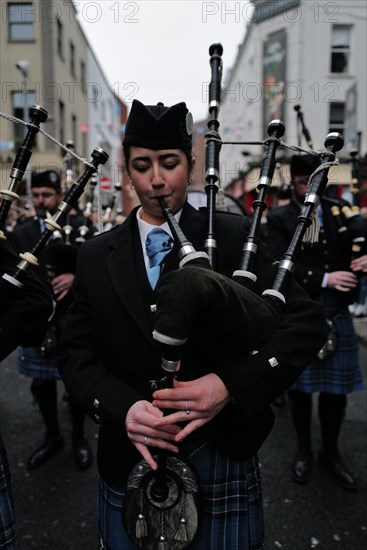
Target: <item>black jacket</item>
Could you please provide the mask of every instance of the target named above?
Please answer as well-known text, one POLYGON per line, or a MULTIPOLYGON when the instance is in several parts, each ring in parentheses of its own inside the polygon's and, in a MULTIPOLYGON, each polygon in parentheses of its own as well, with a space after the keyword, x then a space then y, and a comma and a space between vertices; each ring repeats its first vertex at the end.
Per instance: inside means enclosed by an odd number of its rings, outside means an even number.
MULTIPOLYGON (((99 426, 98 467, 102 477, 111 484, 124 483, 132 468, 141 457, 127 437, 124 422, 128 409, 138 400, 151 398, 150 380, 161 378, 160 355, 152 337, 154 318, 150 307, 155 301, 155 294, 150 288, 146 273, 134 209, 123 224, 117 228, 96 237, 81 247, 78 258, 74 292, 74 303, 69 311, 58 364, 61 376, 70 392, 81 401, 86 411, 99 426)), ((311 300, 299 286, 292 282, 287 293, 287 307, 280 325, 255 354, 246 349, 238 358, 231 355, 231 340, 220 353, 221 359, 215 365, 207 351, 215 342, 202 340, 199 330, 187 345, 181 371, 184 377, 197 378, 214 370, 225 383, 236 403, 227 407, 207 426, 202 436, 228 453, 240 457, 250 456, 256 452, 270 431, 273 423, 273 415, 269 406, 275 397, 291 386, 320 348, 326 336, 326 329, 322 308, 311 300)), ((248 219, 234 214, 217 213, 217 236, 218 248, 217 271, 229 276, 238 268, 244 239, 248 229, 248 219)), ((197 250, 202 250, 205 239, 205 220, 203 214, 186 203, 180 221, 182 230, 197 250)), ((274 269, 272 260, 260 245, 256 263, 258 278, 255 290, 260 293, 271 285, 274 269)), ((167 258, 162 275, 178 267, 178 257, 175 248, 167 258)), ((232 336, 238 341, 241 334, 232 336)))
POLYGON ((46 287, 30 270, 24 280, 24 288, 17 288, 3 279, 3 274, 12 276, 15 272, 20 259, 6 240, 0 240, 0 358, 0 362, 19 345, 28 346, 37 345, 41 343, 47 328, 48 319, 51 315, 53 307, 51 294, 46 287))

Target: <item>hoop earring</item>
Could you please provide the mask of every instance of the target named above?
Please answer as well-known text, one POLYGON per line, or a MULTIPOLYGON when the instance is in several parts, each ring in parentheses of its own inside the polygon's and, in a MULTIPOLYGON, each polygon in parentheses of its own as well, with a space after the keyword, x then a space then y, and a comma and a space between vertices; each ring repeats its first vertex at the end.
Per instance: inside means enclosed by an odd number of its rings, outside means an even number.
POLYGON ((132 182, 131 181, 130 179, 129 184, 130 188, 133 190, 135 190, 135 188, 132 182))

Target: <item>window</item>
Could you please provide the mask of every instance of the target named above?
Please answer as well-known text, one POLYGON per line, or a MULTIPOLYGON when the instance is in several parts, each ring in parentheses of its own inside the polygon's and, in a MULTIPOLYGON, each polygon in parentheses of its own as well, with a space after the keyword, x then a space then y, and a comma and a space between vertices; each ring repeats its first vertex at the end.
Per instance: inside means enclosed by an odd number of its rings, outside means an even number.
POLYGON ((63 47, 64 49, 63 42, 63 27, 62 23, 58 18, 57 23, 57 51, 59 56, 63 59, 63 47))
POLYGON ((350 53, 351 31, 351 27, 346 25, 334 25, 332 29, 331 65, 331 73, 348 73, 350 68, 350 53))
POLYGON ((329 126, 329 132, 336 132, 344 134, 345 114, 345 103, 341 102, 330 102, 329 126))
POLYGON ((65 109, 63 101, 59 101, 59 140, 63 145, 65 142, 65 109))
MULTIPOLYGON (((36 104, 36 94, 32 91, 22 92, 12 92, 12 102, 13 116, 21 120, 25 121, 29 121, 29 109, 32 105, 36 104)), ((27 127, 18 123, 14 123, 14 138, 15 150, 23 143, 24 137, 27 131, 27 127)), ((36 140, 33 145, 36 146, 36 140)))
POLYGON ((82 90, 83 91, 84 91, 86 83, 86 76, 85 63, 82 61, 81 60, 80 67, 80 79, 82 90))
POLYGON ((70 71, 73 76, 75 76, 75 48, 73 43, 71 41, 70 44, 70 71))
POLYGON ((9 41, 14 42, 34 41, 35 37, 34 19, 35 15, 33 5, 30 1, 29 3, 7 3, 7 11, 8 31, 9 41))
POLYGON ((71 131, 72 139, 74 143, 75 150, 77 150, 77 119, 76 115, 72 114, 71 119, 71 131))
POLYGON ((108 125, 111 130, 114 128, 115 117, 115 113, 114 104, 111 100, 108 100, 108 111, 109 117, 108 115, 109 120, 109 124, 108 125))

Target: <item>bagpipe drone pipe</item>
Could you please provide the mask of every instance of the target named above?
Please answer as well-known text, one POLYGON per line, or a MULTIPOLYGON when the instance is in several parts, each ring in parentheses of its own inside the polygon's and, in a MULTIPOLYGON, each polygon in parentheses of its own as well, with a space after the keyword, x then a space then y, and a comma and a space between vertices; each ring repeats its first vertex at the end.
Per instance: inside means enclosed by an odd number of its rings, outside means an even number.
POLYGON ((48 119, 48 112, 38 105, 34 105, 29 109, 30 121, 27 125, 27 131, 22 144, 18 149, 17 154, 10 172, 10 183, 8 189, 1 189, 0 194, 2 201, 0 207, 0 238, 6 238, 3 232, 11 205, 13 201, 19 199, 17 192, 20 183, 24 175, 32 155, 32 149, 36 136, 40 129, 40 124, 48 119))

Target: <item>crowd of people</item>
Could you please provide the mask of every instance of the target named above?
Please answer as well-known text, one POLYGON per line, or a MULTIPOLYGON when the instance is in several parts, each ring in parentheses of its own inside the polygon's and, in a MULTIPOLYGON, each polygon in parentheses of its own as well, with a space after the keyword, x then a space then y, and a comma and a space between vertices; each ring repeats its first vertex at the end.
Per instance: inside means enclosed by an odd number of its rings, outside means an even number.
MULTIPOLYGON (((345 201, 326 194, 317 210, 320 227, 319 243, 303 247, 293 277, 285 291, 286 302, 278 323, 257 343, 256 350, 237 348, 231 339, 218 342, 218 348, 211 356, 201 343, 207 336, 199 313, 183 350, 179 375, 167 386, 162 371, 162 350, 153 337, 156 310, 161 302, 161 290, 171 274, 179 269, 180 249, 158 199, 163 197, 182 231, 197 252, 205 249, 206 212, 190 206, 187 196, 195 162, 189 111, 184 102, 171 106, 145 105, 134 99, 126 126, 123 146, 127 174, 140 202, 124 221, 98 235, 91 221, 82 246, 76 242, 82 216, 78 211, 67 219, 69 242, 49 240, 39 259, 39 266, 30 273, 24 288, 0 310, 1 360, 17 348, 17 371, 31 379, 31 393, 40 411, 45 430, 44 438, 29 455, 27 469, 40 468, 66 444, 59 427, 57 389, 61 378, 72 418, 72 445, 76 467, 85 470, 93 464, 92 450, 83 432, 86 413, 99 427, 97 462, 98 478, 98 547, 114 550, 134 548, 146 537, 153 536, 157 547, 168 547, 172 539, 189 543, 189 548, 256 550, 265 547, 261 477, 257 454, 274 423, 273 402, 283 395, 289 406, 295 430, 295 455, 289 467, 295 483, 305 483, 311 477, 314 463, 311 428, 312 394, 317 394, 322 443, 317 460, 341 488, 355 492, 359 483, 343 458, 340 433, 347 406, 347 394, 364 389, 359 362, 358 343, 351 312, 364 288, 360 275, 367 272, 367 251, 352 259, 351 252, 355 232, 367 237, 367 218, 357 217, 340 232, 331 206, 345 207, 345 201), (201 502, 200 512, 179 502, 160 510, 160 520, 153 528, 149 523, 152 512, 144 495, 151 480, 162 470, 162 457, 177 458, 194 471, 201 502), (143 460, 149 477, 141 476, 140 484, 131 486, 130 474, 143 460), (132 515, 127 512, 137 490, 139 506, 132 515), (323 351, 331 330, 336 346, 323 351), (19 325, 18 316, 24 322, 32 311, 32 327, 19 325), (194 514, 199 516, 195 530, 190 528, 194 514)), ((308 179, 320 162, 317 157, 297 153, 290 161, 291 181, 283 206, 269 208, 255 260, 256 281, 251 291, 257 297, 271 287, 279 260, 290 242, 307 189, 308 179)), ((31 185, 34 216, 11 225, 7 240, 0 241, 1 274, 13 271, 19 252, 30 250, 43 231, 45 217, 52 215, 62 199, 61 178, 56 171, 33 174, 31 185)), ((218 282, 236 270, 251 221, 245 216, 216 211, 218 282)), ((0 548, 14 549, 15 527, 6 451, 1 441, 1 463, 5 489, 0 495, 2 525, 0 548)), ((209 271, 196 264, 190 267, 205 285, 209 271)), ((262 328, 266 318, 261 308, 253 314, 252 323, 262 328)), ((181 297, 189 305, 187 293, 181 297)))

